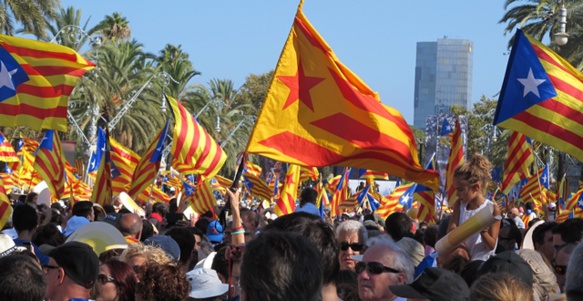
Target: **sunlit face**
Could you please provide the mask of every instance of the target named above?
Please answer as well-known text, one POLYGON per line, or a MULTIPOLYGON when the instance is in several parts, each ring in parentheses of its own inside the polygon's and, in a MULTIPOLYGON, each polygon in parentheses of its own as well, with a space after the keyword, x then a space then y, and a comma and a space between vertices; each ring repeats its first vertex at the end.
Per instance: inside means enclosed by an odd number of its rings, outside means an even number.
POLYGON ((463 204, 467 204, 473 199, 476 197, 477 189, 473 186, 477 184, 471 185, 465 181, 463 181, 457 178, 454 178, 454 182, 453 183, 456 194, 459 201, 463 204))
MULTIPOLYGON (((356 262, 352 257, 352 255, 359 255, 361 251, 356 251, 349 247, 345 250, 339 249, 339 255, 340 269, 343 270, 349 269, 350 270, 354 270, 356 262)), ((349 244, 358 243, 364 243, 359 241, 358 232, 343 232, 339 234, 338 241, 339 243, 346 242, 349 244)))
MULTIPOLYGON (((404 284, 406 279, 404 273, 398 273, 384 272, 377 274, 369 273, 366 269, 357 275, 358 287, 358 292, 359 296, 362 301, 385 300, 391 300, 395 297, 388 287, 392 285, 404 284)), ((389 268, 394 267, 394 261, 393 254, 383 246, 375 245, 364 253, 363 262, 378 262, 389 268)))
POLYGON ((106 265, 101 265, 99 271, 99 277, 96 286, 97 290, 97 296, 96 301, 114 301, 117 296, 117 290, 115 282, 113 281, 106 280, 104 284, 99 278, 112 278, 111 273, 109 267, 106 265))

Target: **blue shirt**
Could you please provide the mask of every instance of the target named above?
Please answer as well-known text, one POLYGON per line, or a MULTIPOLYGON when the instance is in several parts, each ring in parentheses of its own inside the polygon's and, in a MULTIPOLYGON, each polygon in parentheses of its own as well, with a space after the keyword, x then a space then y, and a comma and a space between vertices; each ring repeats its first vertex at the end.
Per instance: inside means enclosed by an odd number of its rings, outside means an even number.
POLYGON ((295 213, 296 212, 304 212, 312 214, 317 216, 320 217, 320 212, 317 206, 312 203, 307 202, 307 203, 304 204, 303 207, 296 207, 295 213))
POLYGON ((49 257, 45 254, 42 253, 35 244, 29 241, 17 239, 15 239, 13 240, 16 246, 24 246, 24 242, 30 243, 30 244, 33 248, 35 254, 39 260, 41 265, 41 266, 48 265, 49 263, 49 257))

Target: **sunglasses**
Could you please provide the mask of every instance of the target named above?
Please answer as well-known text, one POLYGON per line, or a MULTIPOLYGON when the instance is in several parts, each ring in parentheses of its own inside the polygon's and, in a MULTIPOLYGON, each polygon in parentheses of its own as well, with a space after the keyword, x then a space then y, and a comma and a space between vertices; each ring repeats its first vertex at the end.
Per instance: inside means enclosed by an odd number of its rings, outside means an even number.
POLYGON ((563 265, 557 265, 556 262, 553 261, 552 265, 553 265, 554 270, 557 275, 565 275, 567 270, 567 266, 563 265))
POLYGON ((340 244, 340 248, 342 251, 346 251, 350 247, 353 251, 357 251, 358 252, 362 250, 364 246, 365 245, 357 243, 353 243, 349 244, 348 242, 341 242, 340 244))
POLYGON ((362 262, 358 262, 355 267, 355 270, 357 274, 363 273, 362 272, 366 269, 367 273, 372 275, 376 275, 381 274, 385 272, 395 273, 396 274, 401 272, 393 268, 387 267, 382 264, 378 262, 367 262, 369 263, 362 262))
POLYGON ((42 268, 45 273, 47 273, 49 269, 58 269, 61 267, 57 266, 47 265, 43 265, 42 268))
POLYGON ((110 282, 115 282, 115 279, 113 277, 105 275, 106 274, 99 274, 97 278, 97 280, 100 284, 104 285, 110 282))

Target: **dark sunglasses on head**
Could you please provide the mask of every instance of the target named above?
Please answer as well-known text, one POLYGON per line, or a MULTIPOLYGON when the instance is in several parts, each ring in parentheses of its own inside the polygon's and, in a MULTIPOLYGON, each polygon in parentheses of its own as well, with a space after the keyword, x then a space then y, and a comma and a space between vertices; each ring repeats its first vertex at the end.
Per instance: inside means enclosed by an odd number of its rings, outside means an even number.
POLYGON ((556 262, 553 262, 553 268, 556 274, 561 275, 565 275, 567 268, 567 266, 563 265, 557 265, 556 262))
POLYGON ((109 282, 115 282, 115 279, 112 277, 108 276, 104 274, 99 274, 97 278, 97 280, 100 284, 104 285, 109 282))
POLYGON ((355 270, 357 274, 363 273, 362 272, 366 269, 367 273, 370 274, 376 275, 380 274, 384 272, 396 273, 400 273, 401 272, 397 270, 389 267, 387 267, 382 264, 378 262, 367 262, 369 263, 362 262, 358 262, 355 267, 355 270))
POLYGON ((364 246, 363 244, 355 243, 341 242, 340 244, 340 248, 342 251, 346 251, 349 247, 354 251, 356 251, 358 252, 362 250, 364 246))

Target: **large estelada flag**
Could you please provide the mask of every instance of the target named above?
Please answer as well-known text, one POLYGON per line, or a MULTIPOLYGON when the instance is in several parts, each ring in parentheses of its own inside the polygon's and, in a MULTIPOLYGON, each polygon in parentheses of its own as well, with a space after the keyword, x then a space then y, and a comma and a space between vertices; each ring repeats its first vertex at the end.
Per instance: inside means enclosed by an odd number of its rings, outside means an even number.
POLYGON ((183 174, 199 174, 205 178, 211 178, 216 175, 226 161, 227 156, 220 146, 185 108, 178 101, 171 97, 165 96, 172 110, 173 115, 175 119, 175 125, 172 131, 173 135, 172 151, 173 159, 172 166, 178 171, 183 174))
POLYGON ((583 161, 583 74, 564 59, 540 42, 518 30, 515 37, 499 99, 493 124, 523 133, 531 138, 574 156, 583 161))
POLYGON ((69 97, 78 81, 86 71, 93 69, 95 65, 81 56, 72 49, 61 45, 4 35, 0 35, 0 97, 0 126, 27 126, 36 130, 51 129, 68 132, 67 103, 69 97))
POLYGON ((289 36, 283 49, 264 103, 247 146, 247 152, 254 153, 280 161, 305 166, 319 167, 333 165, 350 166, 390 173, 419 183, 437 190, 440 182, 438 172, 424 170, 419 162, 416 146, 412 131, 398 111, 381 103, 377 93, 373 92, 361 79, 340 62, 330 47, 312 26, 302 12, 300 4, 289 36))

